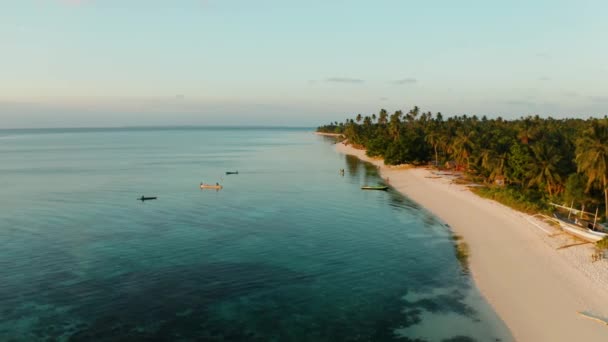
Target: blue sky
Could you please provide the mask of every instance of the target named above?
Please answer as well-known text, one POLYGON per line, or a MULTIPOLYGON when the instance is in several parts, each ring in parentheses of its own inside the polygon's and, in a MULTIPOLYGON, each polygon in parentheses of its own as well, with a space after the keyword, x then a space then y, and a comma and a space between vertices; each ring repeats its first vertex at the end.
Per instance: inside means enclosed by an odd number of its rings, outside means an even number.
POLYGON ((605 35, 608 30, 608 1, 510 1, 306 0, 1 0, 0 17, 0 127, 34 127, 211 124, 315 125, 385 108, 390 111, 417 106, 447 115, 472 114, 512 118, 530 114, 583 117, 608 114, 608 46, 605 35))

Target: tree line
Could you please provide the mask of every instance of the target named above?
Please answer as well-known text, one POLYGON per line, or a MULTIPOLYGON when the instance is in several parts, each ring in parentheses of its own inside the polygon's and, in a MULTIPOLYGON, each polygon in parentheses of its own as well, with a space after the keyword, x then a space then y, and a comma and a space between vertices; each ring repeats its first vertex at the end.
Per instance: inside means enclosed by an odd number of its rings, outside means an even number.
POLYGON ((602 207, 608 218, 608 118, 566 119, 542 118, 538 116, 528 116, 513 120, 462 115, 445 118, 441 113, 422 112, 417 106, 405 113, 400 110, 390 114, 384 108, 376 114, 365 116, 358 114, 354 118, 318 127, 319 132, 340 133, 353 145, 366 149, 368 155, 382 157, 388 165, 408 163, 418 165, 431 163, 440 166, 451 165, 464 171, 470 176, 489 185, 500 181, 506 184, 502 191, 509 191, 529 200, 541 203, 556 202, 581 204, 589 207, 602 207))

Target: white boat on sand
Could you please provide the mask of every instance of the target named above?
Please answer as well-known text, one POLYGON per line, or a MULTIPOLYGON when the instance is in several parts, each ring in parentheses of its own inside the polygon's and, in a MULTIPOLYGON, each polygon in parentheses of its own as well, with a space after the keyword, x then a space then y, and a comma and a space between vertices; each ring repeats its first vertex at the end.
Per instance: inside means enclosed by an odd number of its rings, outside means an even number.
POLYGON ((597 222, 597 212, 595 215, 590 213, 584 212, 584 210, 578 210, 564 206, 551 203, 555 207, 568 210, 569 214, 566 216, 557 212, 553 213, 563 230, 586 241, 592 242, 596 242, 608 236, 608 230, 602 225, 597 222))

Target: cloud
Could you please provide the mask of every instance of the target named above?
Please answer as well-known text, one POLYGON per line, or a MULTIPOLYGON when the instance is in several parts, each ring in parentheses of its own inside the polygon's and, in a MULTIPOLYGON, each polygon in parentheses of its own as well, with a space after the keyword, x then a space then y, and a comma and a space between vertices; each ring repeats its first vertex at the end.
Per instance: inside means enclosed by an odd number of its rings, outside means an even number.
POLYGON ((525 100, 510 100, 503 102, 508 105, 521 106, 533 106, 537 104, 533 102, 525 100))
POLYGON ((418 80, 414 78, 404 78, 402 79, 390 81, 391 84, 400 85, 410 84, 414 84, 418 82, 418 80))
POLYGON ((608 103, 608 96, 589 96, 589 99, 594 102, 599 103, 608 103))
POLYGON ((390 99, 387 97, 380 97, 379 100, 382 101, 386 101, 390 99))
POLYGON ((546 76, 542 76, 537 80, 542 81, 550 81, 551 79, 551 78, 546 76))
POLYGON ((326 82, 335 83, 342 83, 357 84, 361 84, 365 82, 365 80, 353 78, 339 77, 330 77, 325 80, 326 82))

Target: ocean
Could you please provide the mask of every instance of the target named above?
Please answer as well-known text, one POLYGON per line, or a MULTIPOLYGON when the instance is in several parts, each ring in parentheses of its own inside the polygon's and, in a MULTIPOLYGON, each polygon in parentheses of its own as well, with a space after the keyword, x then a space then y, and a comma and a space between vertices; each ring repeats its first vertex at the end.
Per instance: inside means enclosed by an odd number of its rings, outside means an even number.
POLYGON ((456 259, 453 236, 444 223, 397 191, 361 191, 360 185, 382 183, 374 166, 334 152, 332 139, 314 135, 311 129, 279 128, 164 128, 0 130, 0 341, 113 341, 117 340, 236 341, 512 341, 508 330, 476 289, 467 268, 456 259), (224 185, 222 190, 199 189, 200 182, 224 185), (140 196, 158 196, 158 200, 138 201, 140 196), (225 175, 225 171, 238 171, 238 175, 225 175))

